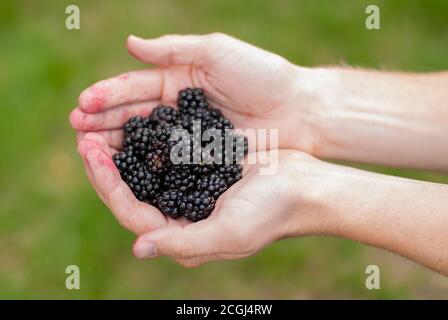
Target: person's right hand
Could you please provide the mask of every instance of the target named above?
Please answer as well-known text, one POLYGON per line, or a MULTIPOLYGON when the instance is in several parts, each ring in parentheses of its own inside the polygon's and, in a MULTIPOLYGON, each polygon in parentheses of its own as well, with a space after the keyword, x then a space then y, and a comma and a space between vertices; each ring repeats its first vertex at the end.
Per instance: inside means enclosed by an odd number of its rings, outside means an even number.
POLYGON ((83 160, 87 175, 98 195, 110 209, 121 225, 138 236, 132 248, 136 257, 143 258, 152 258, 160 256, 170 256, 184 266, 195 267, 211 261, 237 259, 252 255, 278 239, 294 236, 302 236, 312 233, 326 224, 320 219, 322 213, 314 195, 319 193, 320 183, 314 181, 313 176, 327 173, 325 163, 298 151, 284 150, 270 152, 269 157, 264 157, 256 164, 245 164, 242 179, 233 185, 219 198, 212 213, 207 219, 192 223, 184 218, 173 219, 163 214, 155 207, 145 202, 138 201, 121 177, 111 158, 112 152, 103 138, 95 133, 88 133, 78 142, 78 150, 83 160), (270 175, 262 172, 269 167, 276 170, 270 175))
POLYGON ((279 129, 279 148, 295 148, 310 152, 312 148, 311 132, 308 120, 308 112, 303 98, 298 90, 302 72, 306 72, 304 68, 298 68, 283 58, 223 34, 217 33, 208 35, 194 36, 169 35, 154 39, 146 40, 132 36, 128 38, 127 46, 130 53, 141 61, 159 66, 153 69, 131 72, 99 82, 86 89, 79 97, 79 106, 70 114, 71 125, 80 132, 80 136, 89 131, 97 131, 107 139, 109 145, 116 149, 121 147, 122 139, 121 126, 133 115, 147 116, 155 106, 161 103, 175 106, 178 91, 186 87, 199 87, 203 88, 212 106, 218 108, 240 129, 279 129))

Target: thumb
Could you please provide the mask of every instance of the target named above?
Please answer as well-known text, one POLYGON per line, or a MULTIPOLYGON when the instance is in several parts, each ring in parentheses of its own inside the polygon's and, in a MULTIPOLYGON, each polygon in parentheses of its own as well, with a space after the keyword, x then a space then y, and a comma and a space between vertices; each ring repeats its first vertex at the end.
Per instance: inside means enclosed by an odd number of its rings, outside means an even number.
POLYGON ((204 222, 193 223, 182 227, 178 225, 158 229, 142 235, 137 239, 133 246, 134 255, 139 258, 150 258, 164 255, 182 259, 186 259, 219 253, 224 239, 220 230, 210 221, 202 221, 204 222))
POLYGON ((193 64, 199 66, 210 62, 211 55, 209 43, 216 40, 216 34, 208 35, 166 35, 158 38, 150 39, 143 39, 132 35, 128 37, 127 42, 128 51, 136 58, 146 63, 165 66, 174 65, 188 65, 193 64))

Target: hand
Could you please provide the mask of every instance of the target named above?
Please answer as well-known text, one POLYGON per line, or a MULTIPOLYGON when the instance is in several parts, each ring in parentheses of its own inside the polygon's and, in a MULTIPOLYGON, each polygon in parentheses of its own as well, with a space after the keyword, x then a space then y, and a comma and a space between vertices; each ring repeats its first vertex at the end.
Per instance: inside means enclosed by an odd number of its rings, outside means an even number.
POLYGON ((189 223, 183 219, 176 220, 168 219, 154 207, 137 200, 129 188, 122 180, 111 158, 111 150, 103 136, 88 132, 79 142, 78 149, 84 161, 88 175, 97 192, 122 225, 140 236, 134 244, 134 252, 137 257, 154 257, 162 255, 172 256, 182 265, 194 267, 213 260, 241 258, 253 254, 275 240, 292 236, 319 235, 331 235, 351 239, 393 251, 448 275, 447 237, 446 200, 448 190, 445 185, 421 182, 376 174, 323 162, 296 151, 278 151, 278 171, 273 175, 259 175, 260 165, 246 166, 243 178, 229 189, 219 198, 214 211, 208 219, 195 223, 189 223))
POLYGON ((159 104, 175 105, 178 91, 186 87, 203 87, 212 105, 218 108, 240 129, 279 129, 279 148, 299 147, 302 151, 311 151, 311 135, 307 121, 307 111, 305 106, 301 106, 297 84, 300 80, 300 73, 306 69, 297 67, 280 57, 223 34, 212 34, 203 36, 186 36, 172 35, 150 40, 145 40, 132 36, 128 38, 127 46, 130 53, 140 60, 158 66, 153 69, 131 72, 109 79, 98 82, 84 91, 79 97, 79 106, 70 115, 71 124, 79 132, 96 131, 105 138, 108 144, 117 149, 121 148, 122 136, 120 128, 132 115, 148 115, 153 108, 159 104))
POLYGON ((111 150, 102 136, 95 133, 87 133, 78 144, 78 149, 84 162, 89 178, 100 197, 124 227, 140 236, 134 244, 134 252, 137 257, 144 258, 165 255, 173 257, 184 266, 193 267, 214 260, 239 258, 251 255, 276 240, 287 236, 307 233, 306 227, 308 219, 306 215, 309 207, 307 197, 299 195, 298 182, 302 181, 298 167, 301 162, 305 169, 309 164, 320 161, 299 152, 281 151, 278 155, 278 168, 275 175, 260 175, 260 165, 245 166, 243 179, 236 183, 219 198, 214 211, 208 219, 193 224, 184 219, 174 220, 165 216, 154 207, 136 199, 129 188, 122 180, 111 158, 111 150), (296 215, 299 202, 304 219, 298 219, 296 215))

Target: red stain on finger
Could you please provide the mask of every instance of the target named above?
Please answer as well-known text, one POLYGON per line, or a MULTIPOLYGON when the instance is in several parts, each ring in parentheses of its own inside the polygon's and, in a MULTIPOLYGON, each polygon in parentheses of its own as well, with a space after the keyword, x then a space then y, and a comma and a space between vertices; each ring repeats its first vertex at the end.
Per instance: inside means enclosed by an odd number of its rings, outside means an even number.
POLYGON ((97 86, 99 85, 94 85, 83 92, 80 96, 79 100, 80 108, 86 112, 95 113, 101 111, 104 107, 106 103, 107 90, 103 87, 97 86))
POLYGON ((101 189, 106 193, 111 192, 117 185, 121 179, 118 170, 110 157, 111 156, 106 155, 105 152, 98 148, 94 150, 89 151, 86 155, 86 159, 89 161, 92 174, 97 185, 101 189))
POLYGON ((92 130, 96 130, 99 125, 99 120, 97 115, 94 115, 86 113, 82 111, 78 108, 77 108, 71 112, 70 117, 70 122, 73 128, 77 130, 82 130, 86 131, 92 130))
POLYGON ((104 154, 98 158, 98 161, 99 165, 105 167, 109 170, 113 171, 117 171, 117 169, 113 161, 108 157, 107 158, 104 154))
POLYGON ((117 170, 115 164, 110 156, 105 153, 99 143, 92 140, 87 139, 83 139, 78 145, 78 151, 86 158, 90 159, 89 163, 90 162, 98 167, 105 167, 111 170, 117 170))
POLYGON ((94 96, 90 101, 88 108, 89 111, 94 113, 98 112, 102 110, 104 105, 105 105, 105 100, 104 98, 99 96, 94 96))
POLYGON ((119 80, 125 81, 129 79, 130 75, 129 73, 124 73, 126 74, 123 74, 119 76, 118 77, 119 80))
POLYGON ((81 140, 78 144, 78 151, 84 158, 91 150, 95 149, 98 149, 98 145, 94 142, 89 140, 81 140))
POLYGON ((90 148, 89 150, 86 150, 86 154, 89 153, 89 158, 93 159, 93 161, 96 167, 101 167, 111 171, 117 171, 115 164, 110 156, 105 153, 101 148, 98 143, 91 141, 90 141, 92 146, 94 146, 94 148, 90 148), (90 151, 95 148, 95 152, 90 151))

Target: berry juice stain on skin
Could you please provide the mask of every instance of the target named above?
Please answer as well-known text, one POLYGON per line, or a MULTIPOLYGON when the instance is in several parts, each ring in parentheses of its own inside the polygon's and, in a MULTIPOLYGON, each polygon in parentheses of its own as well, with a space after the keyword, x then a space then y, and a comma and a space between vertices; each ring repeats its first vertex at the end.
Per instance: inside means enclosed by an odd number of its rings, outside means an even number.
POLYGON ((100 112, 103 107, 105 103, 105 99, 97 96, 92 98, 91 99, 89 103, 89 107, 88 109, 92 112, 100 112))
POLYGON ((86 129, 86 130, 91 131, 98 129, 96 128, 98 127, 94 124, 89 124, 86 129))
POLYGON ((106 93, 107 95, 106 89, 101 87, 97 86, 94 85, 81 95, 80 101, 80 105, 82 106, 85 111, 95 113, 101 111, 106 101, 106 93))
POLYGON ((120 80, 125 81, 129 79, 130 75, 129 73, 126 73, 121 75, 117 78, 120 80))
POLYGON ((94 130, 98 127, 96 119, 90 114, 87 114, 82 111, 78 109, 75 109, 70 116, 73 126, 81 130, 85 130, 90 131, 94 130))
POLYGON ((117 169, 114 163, 114 162, 102 155, 103 156, 98 156, 96 159, 99 165, 105 167, 109 170, 116 173, 117 169))
POLYGON ((78 150, 81 155, 82 155, 84 159, 89 151, 90 152, 93 149, 97 148, 97 146, 93 144, 95 143, 91 141, 82 140, 78 145, 78 150))

